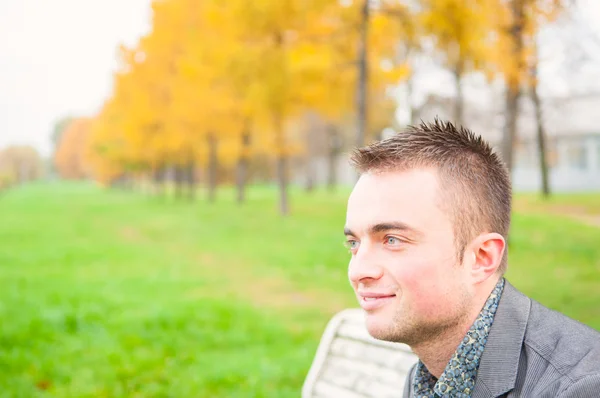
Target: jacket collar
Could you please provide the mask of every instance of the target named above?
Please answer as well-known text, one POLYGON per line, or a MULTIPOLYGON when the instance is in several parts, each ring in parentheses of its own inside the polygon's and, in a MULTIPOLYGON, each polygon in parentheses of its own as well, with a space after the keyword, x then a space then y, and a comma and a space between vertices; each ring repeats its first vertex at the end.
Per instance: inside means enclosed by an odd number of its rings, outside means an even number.
POLYGON ((492 325, 481 361, 472 397, 479 398, 497 397, 511 390, 515 387, 520 356, 531 305, 531 300, 512 286, 509 282, 505 281, 504 290, 492 325))

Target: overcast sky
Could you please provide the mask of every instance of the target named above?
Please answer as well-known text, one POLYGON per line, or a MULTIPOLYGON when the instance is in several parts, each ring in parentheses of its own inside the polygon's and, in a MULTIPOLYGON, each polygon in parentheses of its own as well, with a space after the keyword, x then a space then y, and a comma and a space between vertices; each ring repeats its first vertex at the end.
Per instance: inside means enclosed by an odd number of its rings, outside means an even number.
MULTIPOLYGON (((116 51, 119 43, 132 44, 149 30, 151 0, 0 0, 0 148, 10 144, 31 144, 45 155, 50 153, 50 133, 56 120, 66 114, 78 114, 89 115, 95 113, 109 94, 112 83, 112 72, 116 66, 116 51)), ((570 87, 582 86, 582 90, 594 84, 600 89, 600 56, 597 62, 578 74, 579 80, 575 82, 553 79, 551 94, 568 94, 570 87)), ((599 43, 587 43, 600 54, 600 0, 579 0, 581 4, 579 15, 587 28, 594 30, 599 43)), ((549 77, 558 70, 561 58, 556 52, 549 52, 551 60, 545 72, 549 77)))
POLYGON ((50 133, 55 121, 65 114, 92 114, 99 108, 110 91, 112 83, 112 72, 116 66, 116 51, 120 43, 133 44, 139 36, 148 31, 150 19, 150 0, 0 0, 0 148, 14 143, 35 145, 45 156, 50 152, 50 133))

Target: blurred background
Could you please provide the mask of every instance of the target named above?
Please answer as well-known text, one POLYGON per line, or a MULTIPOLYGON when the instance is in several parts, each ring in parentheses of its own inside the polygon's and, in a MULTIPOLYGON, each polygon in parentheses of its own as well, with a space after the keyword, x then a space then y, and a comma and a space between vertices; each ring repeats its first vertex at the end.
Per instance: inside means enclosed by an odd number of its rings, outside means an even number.
POLYGON ((515 196, 508 279, 538 301, 600 330, 600 132, 596 112, 600 112, 600 2, 593 0, 227 0, 0 1, 0 397, 298 397, 326 323, 339 310, 357 306, 346 277, 348 254, 342 244, 346 199, 358 175, 348 165, 348 153, 354 148, 396 134, 407 125, 440 118, 464 125, 490 141, 511 169, 515 196))

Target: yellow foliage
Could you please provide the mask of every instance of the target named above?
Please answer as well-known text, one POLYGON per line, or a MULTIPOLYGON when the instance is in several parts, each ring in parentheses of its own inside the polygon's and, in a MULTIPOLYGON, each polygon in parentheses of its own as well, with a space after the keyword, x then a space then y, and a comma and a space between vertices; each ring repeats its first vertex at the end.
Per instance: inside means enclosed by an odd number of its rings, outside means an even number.
MULTIPOLYGON (((96 177, 106 182, 126 172, 155 169, 167 165, 203 164, 207 158, 207 135, 217 136, 220 162, 232 165, 241 156, 249 156, 258 152, 276 156, 302 152, 302 133, 293 127, 304 111, 313 110, 332 122, 345 120, 354 112, 357 74, 357 51, 360 2, 343 3, 338 0, 228 0, 161 0, 152 2, 152 31, 131 48, 121 47, 119 53, 120 67, 115 75, 112 95, 93 121, 85 155, 96 177), (249 131, 251 135, 251 147, 242 146, 242 135, 249 131)), ((398 44, 403 41, 415 47, 419 37, 416 21, 403 1, 381 0, 373 11, 369 31, 369 95, 372 111, 371 131, 390 124, 394 114, 394 101, 386 95, 388 89, 406 78, 409 73, 406 56, 398 52, 398 44)))
POLYGON ((67 127, 61 137, 54 159, 56 168, 61 178, 68 179, 82 179, 88 177, 89 171, 84 157, 90 133, 90 118, 76 118, 67 127))
POLYGON ((493 22, 497 30, 495 45, 496 49, 492 57, 496 68, 489 68, 492 73, 498 71, 503 75, 507 84, 512 90, 516 90, 523 83, 532 84, 529 80, 529 68, 534 61, 536 34, 542 26, 555 20, 567 6, 566 0, 521 0, 518 4, 513 1, 507 2, 500 2, 495 8, 495 18, 493 22), (515 13, 515 5, 522 5, 522 20, 517 20, 515 13), (523 45, 520 52, 516 52, 516 40, 521 40, 523 45), (520 39, 516 37, 517 31, 520 35, 520 39))

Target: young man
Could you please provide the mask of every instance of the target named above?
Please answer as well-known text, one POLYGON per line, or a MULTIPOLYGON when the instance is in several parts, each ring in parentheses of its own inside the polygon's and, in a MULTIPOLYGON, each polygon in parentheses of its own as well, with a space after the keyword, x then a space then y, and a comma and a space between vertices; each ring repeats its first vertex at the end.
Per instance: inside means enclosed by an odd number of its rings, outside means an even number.
POLYGON ((408 375, 404 397, 600 397, 600 333, 578 322, 545 307, 516 290, 503 276, 507 267, 507 241, 511 211, 511 186, 507 169, 485 141, 466 129, 437 121, 411 128, 388 139, 357 150, 351 160, 361 175, 348 201, 345 235, 352 255, 349 265, 349 278, 360 304, 365 311, 368 331, 374 338, 408 344, 420 359, 408 375))

